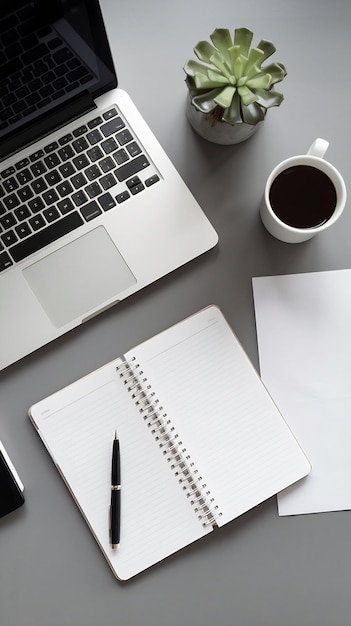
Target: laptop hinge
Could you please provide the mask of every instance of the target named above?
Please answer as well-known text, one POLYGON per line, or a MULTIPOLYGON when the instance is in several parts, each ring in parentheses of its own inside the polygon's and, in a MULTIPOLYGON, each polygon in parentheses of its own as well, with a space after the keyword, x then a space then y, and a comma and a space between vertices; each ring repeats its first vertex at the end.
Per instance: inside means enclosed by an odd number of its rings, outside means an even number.
POLYGON ((36 120, 29 126, 21 129, 0 142, 0 160, 7 158, 22 149, 44 137, 51 132, 78 118, 96 107, 93 98, 87 93, 71 101, 66 106, 62 106, 42 117, 40 121, 36 120))

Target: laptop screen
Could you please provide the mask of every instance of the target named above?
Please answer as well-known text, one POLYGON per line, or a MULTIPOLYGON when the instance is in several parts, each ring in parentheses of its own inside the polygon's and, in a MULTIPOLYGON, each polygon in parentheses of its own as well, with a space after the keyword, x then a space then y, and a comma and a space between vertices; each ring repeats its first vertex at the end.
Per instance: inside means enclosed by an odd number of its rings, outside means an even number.
POLYGON ((116 86, 117 80, 98 0, 1 0, 0 13, 0 160, 93 107, 93 99, 116 86))

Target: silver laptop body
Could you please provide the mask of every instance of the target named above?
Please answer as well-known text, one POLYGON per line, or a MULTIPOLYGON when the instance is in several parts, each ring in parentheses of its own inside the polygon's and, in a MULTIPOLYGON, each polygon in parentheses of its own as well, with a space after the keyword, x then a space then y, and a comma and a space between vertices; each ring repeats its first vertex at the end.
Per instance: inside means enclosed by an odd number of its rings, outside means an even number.
POLYGON ((0 369, 4 368, 215 246, 218 239, 216 233, 126 92, 118 87, 98 0, 44 3, 19 1, 4 4, 0 11, 1 43, 0 68, 0 369), (81 8, 83 16, 77 15, 77 7, 81 8))

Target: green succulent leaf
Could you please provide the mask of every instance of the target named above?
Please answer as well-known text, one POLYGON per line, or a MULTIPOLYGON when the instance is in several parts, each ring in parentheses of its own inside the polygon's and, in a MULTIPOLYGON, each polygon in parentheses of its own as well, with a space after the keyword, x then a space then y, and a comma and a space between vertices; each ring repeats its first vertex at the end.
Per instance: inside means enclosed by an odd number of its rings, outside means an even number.
POLYGON ((279 106, 284 99, 284 95, 276 91, 272 90, 267 91, 263 89, 256 90, 257 99, 257 103, 267 109, 275 106, 279 106))
POLYGON ((213 44, 220 52, 227 61, 229 60, 229 56, 228 51, 232 47, 233 43, 229 30, 230 29, 221 29, 217 28, 210 36, 211 40, 213 44))
POLYGON ((227 64, 223 61, 223 57, 218 53, 214 53, 216 54, 212 55, 210 60, 212 64, 222 72, 224 76, 225 76, 229 79, 231 75, 230 69, 229 68, 227 64))
POLYGON ((286 75, 287 73, 286 69, 284 65, 280 63, 272 63, 269 65, 265 66, 265 72, 269 73, 272 77, 271 84, 272 85, 282 81, 286 75))
POLYGON ((276 50, 275 46, 274 45, 271 41, 265 40, 261 40, 257 46, 264 54, 262 61, 266 60, 268 58, 272 55, 273 55, 276 50))
POLYGON ((196 60, 191 59, 185 64, 183 69, 188 76, 190 76, 194 77, 198 73, 206 74, 207 71, 211 66, 205 64, 196 60))
POLYGON ((227 76, 224 76, 218 72, 212 70, 208 70, 208 78, 213 81, 217 81, 219 85, 220 84, 228 84, 228 80, 227 76))
MULTIPOLYGON (((195 78, 195 84, 196 88, 202 90, 206 89, 210 89, 218 87, 219 85, 223 86, 223 83, 222 83, 216 79, 212 80, 207 76, 203 74, 197 74, 195 78)), ((229 81, 225 81, 226 83, 229 81)))
POLYGON ((234 74, 234 70, 236 61, 240 55, 240 46, 231 46, 228 50, 229 55, 229 59, 228 63, 232 73, 234 74))
POLYGON ((238 80, 243 76, 244 68, 246 64, 246 59, 240 54, 238 58, 236 60, 234 66, 234 74, 237 80, 238 80))
POLYGON ((264 58, 263 59, 264 53, 258 48, 251 48, 246 65, 245 70, 245 74, 248 78, 252 78, 254 75, 258 74, 261 70, 260 68, 264 58))
POLYGON ((242 87, 238 87, 238 92, 241 98, 242 103, 245 107, 246 106, 257 100, 257 98, 254 92, 250 90, 247 86, 240 86, 242 87))
POLYGON ((238 123, 242 121, 241 104, 240 97, 237 91, 236 91, 233 97, 230 107, 224 110, 222 118, 224 121, 230 124, 234 124, 238 123))
POLYGON ((234 86, 228 86, 223 89, 222 90, 219 95, 214 98, 215 102, 220 106, 225 109, 229 108, 231 104, 234 95, 236 91, 236 87, 234 86))
POLYGON ((210 63, 210 60, 211 56, 217 52, 217 49, 208 42, 204 41, 200 41, 194 48, 194 51, 196 55, 200 61, 204 61, 206 63, 210 63))
POLYGON ((238 28, 240 29, 235 29, 234 34, 234 45, 240 45, 241 53, 246 56, 248 55, 252 40, 253 36, 253 32, 246 28, 238 28))
POLYGON ((192 97, 192 103, 196 108, 205 113, 209 113, 217 106, 218 106, 214 99, 220 93, 222 89, 214 89, 205 93, 199 94, 192 97))
POLYGON ((268 89, 271 85, 271 75, 269 74, 261 74, 246 81, 246 84, 248 88, 257 90, 258 89, 268 89))
POLYGON ((266 110, 260 106, 256 102, 242 108, 242 120, 248 124, 255 125, 261 121, 265 119, 266 110))

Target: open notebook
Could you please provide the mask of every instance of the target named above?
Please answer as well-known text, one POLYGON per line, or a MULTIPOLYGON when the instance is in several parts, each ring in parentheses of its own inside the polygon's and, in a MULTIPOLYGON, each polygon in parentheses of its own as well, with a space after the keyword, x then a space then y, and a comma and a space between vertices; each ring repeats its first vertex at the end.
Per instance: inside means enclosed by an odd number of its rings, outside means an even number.
POLYGON ((31 407, 29 415, 65 481, 112 569, 118 578, 127 579, 230 521, 305 476, 310 471, 310 465, 235 336, 217 307, 210 306, 136 347, 117 359, 31 407), (108 529, 112 442, 116 428, 120 439, 122 486, 121 542, 118 552, 111 549, 108 529))

